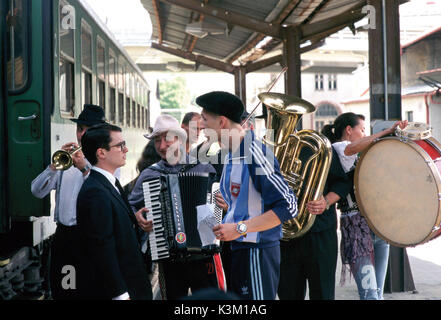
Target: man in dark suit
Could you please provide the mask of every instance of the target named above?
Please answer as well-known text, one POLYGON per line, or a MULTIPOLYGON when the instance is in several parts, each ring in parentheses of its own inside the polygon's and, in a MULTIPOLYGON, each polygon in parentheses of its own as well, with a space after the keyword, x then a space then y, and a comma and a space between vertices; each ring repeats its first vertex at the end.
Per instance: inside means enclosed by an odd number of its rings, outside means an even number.
POLYGON ((77 205, 77 216, 82 249, 79 268, 77 275, 80 298, 93 299, 112 299, 116 300, 137 299, 152 299, 152 290, 138 243, 135 228, 136 219, 128 204, 127 198, 117 178, 113 175, 116 169, 125 165, 128 150, 122 137, 121 128, 108 124, 91 127, 82 137, 83 153, 93 167, 89 177, 83 185, 78 196, 77 205))

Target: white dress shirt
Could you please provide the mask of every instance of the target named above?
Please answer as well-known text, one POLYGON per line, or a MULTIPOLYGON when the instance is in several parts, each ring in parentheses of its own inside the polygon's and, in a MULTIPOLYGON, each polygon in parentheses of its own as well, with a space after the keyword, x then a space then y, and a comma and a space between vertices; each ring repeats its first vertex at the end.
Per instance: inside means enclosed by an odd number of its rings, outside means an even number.
POLYGON ((52 190, 56 190, 55 198, 56 196, 54 215, 55 222, 60 223, 66 226, 73 226, 77 224, 76 217, 76 199, 83 183, 88 176, 88 173, 85 177, 82 172, 73 166, 64 171, 58 170, 52 170, 49 165, 43 172, 32 181, 31 187, 31 191, 34 196, 41 199, 48 195, 52 190))

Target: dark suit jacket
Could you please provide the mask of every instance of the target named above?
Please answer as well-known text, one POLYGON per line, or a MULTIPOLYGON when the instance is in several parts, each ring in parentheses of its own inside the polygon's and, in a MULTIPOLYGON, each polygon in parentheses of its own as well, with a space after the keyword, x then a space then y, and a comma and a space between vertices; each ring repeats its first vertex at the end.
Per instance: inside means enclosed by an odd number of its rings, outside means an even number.
POLYGON ((78 283, 78 288, 81 298, 92 299, 110 299, 118 296, 127 291, 132 299, 152 299, 152 291, 147 272, 137 240, 135 230, 135 217, 119 193, 106 177, 92 169, 90 175, 83 185, 79 193, 77 201, 77 219, 81 241, 82 255, 79 260, 78 283))

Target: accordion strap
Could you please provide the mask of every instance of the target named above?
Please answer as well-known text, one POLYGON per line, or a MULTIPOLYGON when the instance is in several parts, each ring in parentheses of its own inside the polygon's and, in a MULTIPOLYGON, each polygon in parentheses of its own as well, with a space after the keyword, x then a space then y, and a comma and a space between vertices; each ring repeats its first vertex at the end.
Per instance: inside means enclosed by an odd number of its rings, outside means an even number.
MULTIPOLYGON (((164 174, 170 174, 170 172, 161 168, 156 164, 154 164, 149 167, 148 168, 148 169, 159 172, 159 173, 164 174)), ((199 162, 198 162, 194 164, 185 164, 179 171, 179 173, 183 173, 186 172, 199 164, 199 162)))

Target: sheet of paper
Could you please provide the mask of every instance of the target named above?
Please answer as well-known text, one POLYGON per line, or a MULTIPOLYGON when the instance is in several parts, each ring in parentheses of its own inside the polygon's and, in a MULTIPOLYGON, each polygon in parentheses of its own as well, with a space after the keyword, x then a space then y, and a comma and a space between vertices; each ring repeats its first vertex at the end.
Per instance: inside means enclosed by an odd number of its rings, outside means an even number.
POLYGON ((197 206, 197 213, 198 229, 202 244, 204 246, 215 244, 219 245, 219 240, 217 240, 212 230, 213 227, 219 224, 214 215, 214 204, 206 204, 204 205, 197 206))

